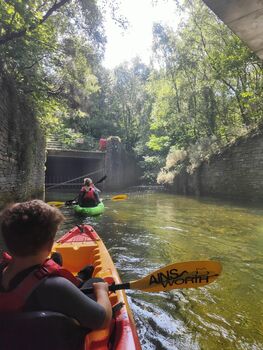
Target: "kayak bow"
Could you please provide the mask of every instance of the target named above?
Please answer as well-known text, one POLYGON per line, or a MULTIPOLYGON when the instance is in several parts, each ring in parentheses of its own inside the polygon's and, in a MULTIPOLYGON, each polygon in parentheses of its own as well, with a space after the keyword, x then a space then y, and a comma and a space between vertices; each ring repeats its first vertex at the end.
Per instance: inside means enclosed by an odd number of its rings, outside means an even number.
POLYGON ((78 205, 74 205, 73 208, 74 212, 82 215, 93 216, 99 215, 103 213, 105 208, 103 202, 101 202, 95 207, 82 207, 78 205))
MULTIPOLYGON (((85 265, 92 264, 95 268, 92 277, 100 277, 110 284, 121 282, 120 278, 113 262, 104 244, 99 236, 93 228, 89 225, 84 225, 75 227, 59 239, 55 244, 52 250, 61 253, 63 260, 63 266, 74 274, 81 270, 85 265)), ((113 320, 110 328, 90 332, 86 337, 85 344, 85 350, 104 350, 108 349, 121 350, 140 350, 141 348, 136 329, 134 319, 128 304, 126 295, 124 291, 119 290, 109 295, 110 301, 112 305, 117 311, 113 320)))

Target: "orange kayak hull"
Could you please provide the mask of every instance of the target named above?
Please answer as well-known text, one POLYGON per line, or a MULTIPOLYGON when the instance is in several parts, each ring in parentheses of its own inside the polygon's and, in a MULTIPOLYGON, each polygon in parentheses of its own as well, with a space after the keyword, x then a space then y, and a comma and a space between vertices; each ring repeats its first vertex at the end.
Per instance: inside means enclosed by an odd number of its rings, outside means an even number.
MULTIPOLYGON (((115 283, 121 283, 120 277, 109 253, 103 242, 95 230, 89 225, 83 225, 75 227, 59 239, 54 245, 52 250, 61 253, 63 260, 63 266, 74 274, 81 270, 85 265, 92 264, 95 268, 92 277, 100 277, 110 284, 115 283)), ((141 346, 139 340, 134 319, 128 304, 126 294, 122 289, 109 295, 112 306, 121 305, 112 321, 111 326, 106 329, 91 332, 86 336, 85 345, 85 350, 104 350, 108 349, 121 350, 141 350, 141 346)))

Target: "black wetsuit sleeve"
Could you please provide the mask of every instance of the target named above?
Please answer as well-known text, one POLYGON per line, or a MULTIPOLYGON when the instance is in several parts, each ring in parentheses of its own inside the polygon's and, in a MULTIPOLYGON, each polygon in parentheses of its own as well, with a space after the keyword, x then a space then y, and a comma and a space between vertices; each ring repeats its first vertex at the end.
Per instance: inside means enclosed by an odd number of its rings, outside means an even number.
POLYGON ((52 277, 43 281, 40 285, 31 295, 28 300, 26 308, 27 311, 40 310, 46 310, 58 312, 64 314, 77 320, 80 324, 83 327, 91 329, 99 329, 103 325, 106 315, 104 308, 96 302, 84 294, 74 285, 69 281, 61 277, 52 277))

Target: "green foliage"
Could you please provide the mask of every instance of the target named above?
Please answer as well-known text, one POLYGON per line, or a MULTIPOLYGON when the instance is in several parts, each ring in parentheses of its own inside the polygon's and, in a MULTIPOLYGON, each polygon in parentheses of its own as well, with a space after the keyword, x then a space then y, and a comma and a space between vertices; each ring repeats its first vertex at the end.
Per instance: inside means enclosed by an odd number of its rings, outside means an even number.
MULTIPOLYGON (((201 1, 185 1, 181 9, 186 15, 176 33, 171 28, 156 24, 153 29, 154 39, 154 51, 158 70, 151 74, 147 89, 153 100, 151 118, 152 122, 150 140, 149 145, 157 151, 164 151, 167 146, 162 137, 169 136, 170 142, 177 149, 187 149, 188 158, 185 163, 187 171, 192 172, 199 164, 237 137, 247 132, 262 120, 262 101, 263 85, 262 62, 221 22, 215 17, 201 1)), ((179 160, 175 165, 168 166, 161 171, 158 177, 159 183, 170 182, 183 165, 179 160)), ((172 158, 177 159, 174 150, 170 150, 167 160, 168 164, 172 158)))
POLYGON ((262 107, 262 65, 255 55, 251 53, 229 29, 215 18, 201 2, 186 2, 188 16, 176 34, 169 28, 156 24, 154 28, 154 47, 161 67, 158 74, 152 75, 152 80, 149 89, 154 96, 153 115, 154 124, 152 130, 156 132, 165 128, 175 144, 186 147, 201 138, 214 135, 219 139, 223 138, 230 139, 234 124, 242 128, 244 124, 250 126, 259 120, 262 107), (160 85, 167 88, 160 88, 160 85))
POLYGON ((113 135, 118 135, 121 139, 128 151, 133 152, 145 136, 149 131, 149 123, 148 121, 150 104, 148 100, 148 96, 145 88, 145 84, 149 74, 149 68, 144 65, 139 59, 135 59, 130 64, 126 63, 122 64, 111 72, 101 68, 96 74, 100 88, 91 95, 86 113, 86 118, 79 120, 70 121, 77 130, 90 134, 98 138, 102 135, 106 136, 113 135))
POLYGON ((182 149, 181 150, 176 148, 175 146, 172 146, 170 149, 166 159, 166 163, 165 167, 166 169, 170 169, 181 163, 186 159, 187 155, 188 155, 186 151, 182 149))
POLYGON ((157 136, 153 134, 149 136, 151 137, 147 143, 148 148, 154 151, 160 151, 164 149, 164 148, 168 148, 169 144, 169 137, 167 136, 163 136, 157 137, 157 136))
POLYGON ((18 0, 10 2, 0 0, 0 65, 11 75, 15 78, 19 90, 30 97, 32 104, 46 130, 54 128, 71 114, 79 115, 87 110, 90 96, 99 90, 98 81, 94 70, 102 56, 105 40, 101 23, 102 16, 94 0, 86 0, 76 1, 62 0, 58 2, 33 0, 25 2, 18 0))
POLYGON ((173 145, 170 149, 166 159, 166 163, 164 167, 162 168, 158 174, 157 179, 157 183, 160 184, 172 184, 175 177, 183 168, 189 161, 188 154, 184 149, 177 149, 177 147, 173 145))
POLYGON ((209 160, 210 156, 221 151, 219 150, 222 149, 224 145, 222 141, 221 143, 214 135, 211 137, 205 137, 198 140, 194 145, 190 145, 188 149, 187 148, 188 158, 188 164, 186 169, 188 173, 193 173, 194 170, 205 160, 209 160))
POLYGON ((140 166, 143 171, 142 181, 147 184, 155 184, 160 168, 164 166, 164 160, 162 157, 158 156, 144 156, 142 161, 138 162, 140 166))
MULTIPOLYGON (((152 65, 146 66, 137 58, 129 62, 125 62, 110 72, 101 66, 105 42, 102 13, 95 0, 61 0, 57 2, 36 0, 24 1, 18 0, 8 1, 0 0, 0 67, 16 78, 18 90, 28 96, 47 134, 55 134, 66 147, 89 149, 97 147, 97 139, 114 135, 119 136, 129 152, 135 153, 144 172, 143 180, 149 183, 155 182, 159 169, 163 168, 158 177, 160 183, 171 182, 183 165, 190 173, 203 161, 239 136, 244 134, 262 122, 263 96, 263 85, 262 62, 221 22, 216 18, 200 0, 178 2, 178 11, 182 19, 177 31, 157 23, 153 26, 153 50, 152 65)), ((112 12, 116 14, 116 2, 110 4, 112 12)), ((125 21, 120 19, 119 23, 125 26, 125 21)), ((104 0, 103 7, 108 3, 104 0)))
POLYGON ((129 66, 129 64, 125 63, 116 68, 113 73, 112 80, 113 83, 111 87, 111 115, 116 122, 118 126, 121 138, 124 140, 127 150, 133 150, 141 135, 140 128, 147 114, 147 94, 145 90, 145 83, 150 71, 139 59, 134 59, 129 66))

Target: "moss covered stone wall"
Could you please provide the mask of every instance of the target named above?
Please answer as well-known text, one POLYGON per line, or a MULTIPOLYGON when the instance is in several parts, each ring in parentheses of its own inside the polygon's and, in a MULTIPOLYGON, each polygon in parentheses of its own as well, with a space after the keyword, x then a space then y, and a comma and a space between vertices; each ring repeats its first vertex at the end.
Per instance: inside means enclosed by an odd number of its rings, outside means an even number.
POLYGON ((224 198, 263 202, 263 133, 262 130, 239 139, 232 145, 228 147, 219 154, 215 155, 208 161, 204 162, 197 168, 193 174, 188 174, 184 169, 175 179, 172 188, 177 194, 184 194, 208 196, 212 196, 224 198))
POLYGON ((33 111, 25 97, 17 91, 14 82, 0 71, 0 119, 1 123, 0 134, 0 207, 11 201, 22 201, 31 198, 43 198, 44 193, 45 155, 45 142, 44 137, 33 111))

